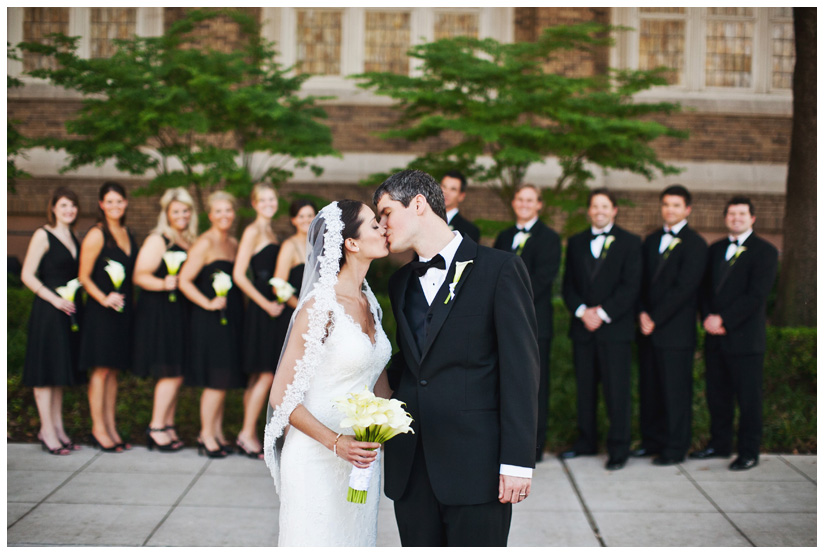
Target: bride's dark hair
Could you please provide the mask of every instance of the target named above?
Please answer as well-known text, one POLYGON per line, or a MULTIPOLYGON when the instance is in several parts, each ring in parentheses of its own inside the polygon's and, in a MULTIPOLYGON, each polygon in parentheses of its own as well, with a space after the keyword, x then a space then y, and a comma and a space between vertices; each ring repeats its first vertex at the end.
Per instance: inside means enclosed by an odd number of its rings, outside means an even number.
MULTIPOLYGON (((360 235, 360 227, 363 222, 363 219, 360 214, 364 203, 355 200, 347 199, 337 201, 339 207, 341 211, 341 220, 344 226, 342 232, 342 236, 344 243, 348 238, 358 239, 360 235)), ((345 249, 342 242, 341 250, 342 250, 339 262, 339 268, 343 267, 345 260, 345 249)))

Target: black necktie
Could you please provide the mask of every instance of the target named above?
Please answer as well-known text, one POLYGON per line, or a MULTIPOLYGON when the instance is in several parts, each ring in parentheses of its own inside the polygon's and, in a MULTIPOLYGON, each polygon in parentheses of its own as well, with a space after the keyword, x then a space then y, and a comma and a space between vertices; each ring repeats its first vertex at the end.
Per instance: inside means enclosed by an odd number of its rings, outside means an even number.
POLYGON ((439 254, 428 261, 424 262, 419 260, 415 260, 411 262, 411 267, 418 277, 423 276, 430 268, 434 267, 440 269, 446 269, 446 264, 444 258, 439 254))

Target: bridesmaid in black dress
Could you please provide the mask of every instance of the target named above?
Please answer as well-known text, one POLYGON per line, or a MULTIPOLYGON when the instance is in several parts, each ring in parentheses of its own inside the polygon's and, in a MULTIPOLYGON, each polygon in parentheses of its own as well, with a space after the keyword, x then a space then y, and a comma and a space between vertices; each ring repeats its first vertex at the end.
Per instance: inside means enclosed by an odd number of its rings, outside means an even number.
POLYGON ((131 367, 133 308, 132 274, 137 251, 137 246, 131 233, 125 226, 127 202, 125 189, 117 182, 105 182, 99 190, 99 222, 87 232, 80 249, 79 279, 89 297, 85 310, 80 351, 80 369, 91 369, 88 392, 92 422, 91 440, 93 445, 106 451, 115 452, 131 449, 131 445, 124 442, 118 432, 116 425, 117 373, 131 367), (105 268, 112 265, 121 267, 122 283, 116 289, 112 276, 105 268))
POLYGON ((295 294, 287 301, 281 320, 284 327, 281 337, 282 342, 291 317, 297 304, 303 277, 304 266, 306 258, 306 243, 309 227, 316 214, 316 207, 310 200, 300 199, 291 203, 289 208, 290 220, 297 232, 283 242, 276 265, 275 276, 288 281, 296 290, 295 294))
POLYGON ((285 306, 278 302, 269 281, 273 278, 279 247, 271 223, 279 206, 275 189, 270 184, 261 183, 252 188, 251 203, 257 214, 256 218, 243 232, 234 266, 233 281, 249 298, 245 313, 242 356, 244 373, 249 377, 244 395, 244 421, 236 441, 239 452, 253 458, 263 459, 263 450, 257 434, 257 421, 268 398, 284 337, 284 329, 279 318, 285 306), (252 281, 246 274, 251 269, 252 281))
POLYGON ((63 387, 85 383, 85 375, 78 372, 79 329, 72 329, 78 325, 75 299, 79 300, 80 292, 76 289, 76 297, 70 300, 69 295, 62 296, 56 291, 77 278, 80 245, 73 231, 78 213, 78 197, 73 191, 59 187, 52 195, 48 207, 48 225, 36 230, 31 239, 22 268, 21 277, 23 282, 35 295, 29 322, 26 356, 23 374, 23 385, 34 388, 34 395, 41 423, 38 437, 44 449, 55 455, 67 455, 76 448, 64 430, 62 414, 63 387))
POLYGON ((231 234, 235 216, 235 198, 227 192, 218 191, 209 196, 207 203, 208 215, 211 227, 199 237, 190 250, 179 275, 178 288, 193 304, 190 320, 190 348, 185 381, 187 385, 204 388, 201 398, 201 429, 199 439, 199 453, 203 451, 211 458, 224 458, 231 449, 224 437, 222 424, 226 391, 231 388, 244 387, 244 382, 241 367, 241 341, 243 321, 243 295, 239 288, 233 285, 225 296, 217 296, 215 288, 215 275, 222 271, 230 282, 239 242, 231 234))
POLYGON ((185 350, 187 344, 190 304, 184 295, 177 292, 180 261, 166 263, 168 257, 183 259, 197 236, 197 221, 192 197, 183 187, 167 190, 160 200, 161 210, 156 228, 149 234, 138 254, 133 280, 141 289, 136 308, 135 325, 135 347, 133 372, 139 377, 157 377, 152 415, 146 434, 147 448, 168 452, 180 450, 183 446, 175 431, 175 414, 179 391, 184 379, 185 350), (175 275, 169 274, 169 263, 175 275))

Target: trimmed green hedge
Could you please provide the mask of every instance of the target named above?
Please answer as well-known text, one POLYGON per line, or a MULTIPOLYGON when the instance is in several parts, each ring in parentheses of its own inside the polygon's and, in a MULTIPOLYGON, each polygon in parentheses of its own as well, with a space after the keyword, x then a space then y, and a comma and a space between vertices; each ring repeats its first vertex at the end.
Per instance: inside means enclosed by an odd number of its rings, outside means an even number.
MULTIPOLYGON (((769 328, 764 378, 764 430, 762 447, 766 452, 816 453, 816 328, 769 328)), ((39 420, 31 389, 21 385, 21 376, 25 353, 27 322, 33 296, 27 289, 8 287, 8 312, 7 441, 20 442, 35 441, 39 420)), ((571 343, 567 335, 569 316, 561 300, 557 300, 555 330, 551 359, 550 405, 547 448, 555 453, 572 444, 576 437, 576 395, 571 343)), ((144 442, 143 434, 151 415, 154 382, 150 379, 138 379, 124 372, 120 378, 117 415, 121 434, 130 441, 144 442)), ((694 365, 693 446, 699 448, 709 440, 709 419, 704 390, 704 363, 700 338, 694 365)), ((64 419, 68 434, 83 443, 91 426, 85 387, 65 388, 64 401, 64 419)), ((178 404, 177 421, 179 434, 188 445, 194 445, 199 429, 199 389, 184 387, 178 404)), ((384 310, 384 328, 394 345, 395 339, 395 324, 386 293, 386 280, 392 268, 378 265, 371 273, 370 281, 384 310)), ((233 436, 239 428, 243 417, 242 390, 228 392, 224 421, 226 431, 233 436)), ((638 368, 634 354, 633 389, 633 435, 638 440, 638 368)), ((600 432, 606 435, 607 425, 604 404, 600 402, 600 432)), ((260 435, 264 424, 263 414, 259 421, 260 435)))

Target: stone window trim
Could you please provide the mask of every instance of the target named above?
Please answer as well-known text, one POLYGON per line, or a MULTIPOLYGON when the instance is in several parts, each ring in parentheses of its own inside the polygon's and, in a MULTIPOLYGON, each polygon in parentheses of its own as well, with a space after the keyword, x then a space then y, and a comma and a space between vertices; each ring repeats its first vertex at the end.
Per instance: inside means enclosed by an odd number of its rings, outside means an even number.
POLYGON ((729 15, 711 14, 707 8, 688 8, 682 13, 641 13, 640 8, 612 7, 611 12, 611 24, 630 27, 635 30, 616 34, 616 43, 610 50, 610 67, 634 69, 639 67, 639 29, 642 18, 685 21, 685 51, 697 54, 685 57, 681 84, 657 88, 639 93, 638 98, 648 101, 670 101, 681 102, 683 106, 709 112, 792 115, 792 92, 788 89, 781 89, 773 87, 773 24, 792 22, 792 18, 774 8, 751 8, 750 14, 729 15), (706 85, 705 57, 707 48, 706 39, 708 24, 710 20, 748 21, 754 24, 753 51, 753 71, 750 87, 712 87, 706 85))

